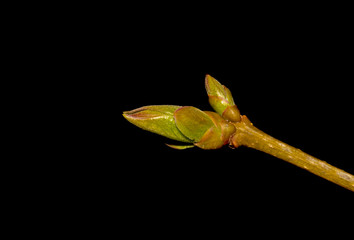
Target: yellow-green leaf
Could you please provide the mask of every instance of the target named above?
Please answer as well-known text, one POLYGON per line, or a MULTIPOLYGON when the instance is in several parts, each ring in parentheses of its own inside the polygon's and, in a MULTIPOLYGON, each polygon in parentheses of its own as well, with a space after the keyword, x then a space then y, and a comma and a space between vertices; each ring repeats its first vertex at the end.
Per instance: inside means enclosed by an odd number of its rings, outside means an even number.
POLYGON ((193 145, 179 145, 165 144, 168 146, 174 149, 181 150, 183 150, 188 148, 192 148, 195 146, 193 145))

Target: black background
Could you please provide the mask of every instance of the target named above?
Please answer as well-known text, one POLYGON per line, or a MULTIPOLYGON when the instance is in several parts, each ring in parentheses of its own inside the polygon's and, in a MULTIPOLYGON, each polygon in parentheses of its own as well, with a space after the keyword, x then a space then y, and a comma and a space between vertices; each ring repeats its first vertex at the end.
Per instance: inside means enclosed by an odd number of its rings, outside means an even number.
MULTIPOLYGON (((3 167, 5 209, 10 213, 6 221, 9 225, 21 222, 31 231, 64 235, 68 229, 81 234, 117 236, 163 235, 165 240, 177 235, 190 236, 212 235, 215 231, 218 240, 224 232, 237 237, 244 228, 246 234, 274 234, 281 231, 293 235, 303 229, 327 234, 337 225, 336 234, 352 228, 353 197, 352 192, 279 159, 246 147, 231 149, 227 146, 217 150, 187 149, 182 151, 169 148, 165 144, 173 141, 135 127, 123 118, 122 113, 145 105, 166 104, 197 107, 202 110, 211 110, 204 85, 205 74, 210 74, 230 89, 241 113, 248 116, 255 126, 272 136, 350 173, 354 173, 352 144, 353 126, 352 100, 353 60, 352 12, 346 13, 347 6, 297 4, 289 5, 252 3, 248 6, 205 3, 197 5, 176 3, 154 4, 150 1, 144 3, 132 1, 131 5, 124 3, 100 4, 88 2, 57 6, 32 6, 33 11, 21 5, 15 8, 16 14, 6 18, 6 26, 12 30, 4 35, 7 41, 3 48, 11 53, 4 57, 9 81, 14 88, 4 87, 4 106, 12 110, 3 114, 5 119, 10 117, 13 126, 3 125, 11 134, 4 137, 10 161, 3 160, 14 168, 3 167), (26 15, 16 11, 22 6, 26 15), (320 224, 321 228, 313 228, 314 223, 320 224)), ((27 231, 16 224, 17 233, 27 231)))
MULTIPOLYGON (((153 15, 134 9, 133 14, 122 16, 114 12, 100 15, 99 24, 94 20, 90 26, 88 38, 75 43, 78 49, 71 60, 72 68, 79 69, 72 78, 81 79, 79 86, 75 85, 73 92, 77 99, 72 107, 73 113, 85 116, 79 120, 72 119, 78 129, 70 140, 70 148, 79 150, 66 161, 70 178, 75 178, 72 190, 88 194, 107 215, 120 215, 125 227, 142 226, 157 217, 156 225, 169 225, 162 222, 181 217, 188 226, 203 219, 235 217, 243 210, 257 212, 257 217, 266 219, 273 214, 273 209, 282 210, 284 215, 294 215, 301 209, 309 218, 308 212, 323 213, 323 205, 346 211, 351 207, 353 193, 295 166, 261 152, 243 147, 231 149, 227 146, 217 150, 204 150, 194 148, 181 151, 168 148, 165 144, 173 141, 140 129, 125 120, 122 113, 142 106, 164 104, 194 106, 203 110, 211 110, 204 85, 205 74, 210 74, 230 89, 241 113, 248 116, 255 126, 274 137, 348 172, 354 173, 350 137, 353 133, 352 124, 353 120, 351 94, 353 40, 347 29, 345 14, 339 18, 324 13, 303 11, 301 15, 287 11, 275 15, 265 12, 261 16, 249 9, 248 14, 220 11, 218 16, 198 8, 173 14, 166 10, 153 15)), ((252 223, 254 215, 248 211, 244 216, 252 223)))

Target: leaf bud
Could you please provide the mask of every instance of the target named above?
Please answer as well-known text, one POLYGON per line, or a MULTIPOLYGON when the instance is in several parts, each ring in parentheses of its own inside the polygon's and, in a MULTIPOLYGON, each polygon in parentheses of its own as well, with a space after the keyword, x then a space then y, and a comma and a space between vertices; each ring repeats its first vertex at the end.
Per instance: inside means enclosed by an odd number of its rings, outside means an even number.
MULTIPOLYGON (((228 143, 231 136, 235 131, 235 127, 216 113, 206 111, 204 112, 194 107, 188 106, 183 107, 170 105, 161 105, 157 106, 146 106, 130 111, 124 112, 123 116, 131 123, 145 130, 156 133, 171 139, 194 144, 194 145, 203 149, 217 149, 228 143)), ((192 145, 185 145, 181 146, 173 145, 167 145, 176 149, 184 149, 194 146, 192 145)))
POLYGON ((207 93, 209 98, 209 102, 213 109, 221 116, 225 119, 230 121, 233 122, 239 122, 241 118, 240 117, 240 113, 237 107, 234 102, 232 95, 229 89, 223 85, 210 75, 206 75, 205 81, 205 85, 207 93))
POLYGON ((167 105, 153 105, 149 106, 146 106, 130 111, 123 112, 123 116, 131 123, 143 129, 163 136, 171 139, 179 141, 188 143, 192 143, 193 141, 182 134, 175 124, 174 113, 177 109, 181 108, 181 106, 167 105))

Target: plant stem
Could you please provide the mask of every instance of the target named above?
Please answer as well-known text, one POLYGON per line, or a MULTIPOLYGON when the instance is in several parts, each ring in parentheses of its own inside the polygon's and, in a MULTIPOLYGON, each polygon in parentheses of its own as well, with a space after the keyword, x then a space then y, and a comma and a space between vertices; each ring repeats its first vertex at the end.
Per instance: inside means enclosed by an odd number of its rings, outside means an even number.
POLYGON ((234 124, 236 128, 236 132, 232 138, 232 144, 236 147, 241 146, 245 146, 259 150, 269 154, 293 164, 332 182, 350 190, 354 192, 354 176, 346 172, 312 156, 303 152, 299 149, 293 147, 274 138, 255 127, 253 125, 246 116, 242 116, 241 121, 234 124))

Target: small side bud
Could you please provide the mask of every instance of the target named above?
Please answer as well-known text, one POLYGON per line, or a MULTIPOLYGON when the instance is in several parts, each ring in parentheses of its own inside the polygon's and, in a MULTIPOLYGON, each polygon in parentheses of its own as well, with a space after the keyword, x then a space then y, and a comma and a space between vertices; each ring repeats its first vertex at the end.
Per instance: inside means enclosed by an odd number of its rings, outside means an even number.
POLYGON ((234 102, 232 95, 229 89, 223 85, 210 75, 206 75, 205 81, 205 85, 207 93, 209 97, 209 102, 213 109, 221 116, 225 119, 234 122, 239 122, 241 118, 240 117, 240 113, 237 107, 234 102))

